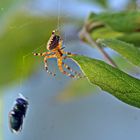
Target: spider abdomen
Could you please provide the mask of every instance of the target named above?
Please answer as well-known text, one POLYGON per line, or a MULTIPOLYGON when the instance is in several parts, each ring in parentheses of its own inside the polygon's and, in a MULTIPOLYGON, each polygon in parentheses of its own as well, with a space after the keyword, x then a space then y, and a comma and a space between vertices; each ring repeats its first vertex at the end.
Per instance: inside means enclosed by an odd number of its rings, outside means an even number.
POLYGON ((47 48, 48 50, 52 50, 56 48, 59 44, 60 40, 60 37, 57 35, 53 35, 55 36, 52 36, 48 42, 47 48))

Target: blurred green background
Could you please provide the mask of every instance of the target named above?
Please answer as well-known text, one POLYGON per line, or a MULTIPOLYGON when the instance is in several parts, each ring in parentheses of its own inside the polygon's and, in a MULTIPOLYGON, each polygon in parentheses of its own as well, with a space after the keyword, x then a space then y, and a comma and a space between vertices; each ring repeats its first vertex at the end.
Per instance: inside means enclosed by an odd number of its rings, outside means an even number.
MULTIPOLYGON (((85 96, 84 99, 92 97, 90 93, 95 93, 101 92, 98 89, 88 84, 86 79, 76 81, 72 81, 68 78, 62 75, 57 68, 55 59, 49 61, 51 71, 56 71, 57 77, 53 78, 47 75, 44 69, 42 58, 33 56, 32 52, 42 52, 46 51, 46 43, 51 34, 52 30, 59 27, 60 32, 64 40, 64 46, 66 51, 70 51, 101 59, 104 59, 98 52, 97 50, 91 48, 80 41, 78 34, 83 25, 85 20, 91 11, 98 13, 105 11, 116 11, 131 10, 139 8, 139 1, 131 0, 68 0, 66 1, 60 0, 11 0, 0 1, 0 90, 1 94, 0 107, 1 118, 0 127, 0 136, 1 140, 24 139, 40 139, 42 140, 46 138, 45 132, 50 136, 46 139, 55 139, 55 137, 50 137, 56 133, 54 131, 60 132, 58 130, 54 130, 55 121, 59 121, 52 118, 53 125, 49 123, 49 127, 43 129, 41 126, 37 128, 34 122, 34 128, 30 123, 32 119, 36 122, 38 121, 36 115, 39 109, 44 107, 45 103, 54 104, 51 106, 57 106, 57 104, 54 100, 61 102, 58 106, 61 106, 56 112, 55 108, 53 114, 48 107, 48 109, 54 116, 55 112, 59 117, 59 110, 65 101, 71 101, 73 108, 75 108, 75 104, 80 104, 79 99, 84 102, 82 97, 85 96), (26 132, 19 135, 17 137, 10 133, 8 126, 8 112, 11 108, 13 103, 19 92, 30 98, 31 104, 28 115, 29 120, 24 129, 26 132), (40 135, 33 138, 33 134, 40 135), (52 134, 48 134, 50 130, 52 134), (52 97, 55 98, 52 102, 52 97), (31 129, 36 128, 35 131, 31 129)), ((121 58, 112 51, 108 50, 111 56, 117 61, 118 61, 120 66, 125 70, 136 74, 138 70, 122 60, 121 58)), ((79 68, 72 61, 68 61, 73 68, 79 70, 79 68)), ((78 139, 78 137, 74 137, 64 137, 64 139, 78 139)), ((43 115, 43 109, 38 113, 43 115)), ((46 111, 46 118, 50 112, 46 111)), ((88 134, 88 131, 85 135, 85 139, 88 134)), ((98 96, 95 94, 95 95, 99 101, 98 96)), ((64 114, 68 112, 60 112, 64 114)), ((79 118, 81 114, 77 114, 79 118)), ((53 116, 49 115, 50 119, 53 116)), ((69 105, 68 110, 71 109, 69 105)), ((107 102, 111 102, 108 99, 107 102)), ((118 106, 122 106, 119 103, 118 106)), ((46 120, 42 120, 51 123, 46 120)), ((103 138, 97 138, 101 140, 103 138)), ((65 129, 66 126, 63 124, 65 129)), ((88 137, 93 138, 94 136, 88 137)), ((111 136, 108 140, 112 138, 111 136)), ((106 135, 105 139, 107 139, 106 135)))

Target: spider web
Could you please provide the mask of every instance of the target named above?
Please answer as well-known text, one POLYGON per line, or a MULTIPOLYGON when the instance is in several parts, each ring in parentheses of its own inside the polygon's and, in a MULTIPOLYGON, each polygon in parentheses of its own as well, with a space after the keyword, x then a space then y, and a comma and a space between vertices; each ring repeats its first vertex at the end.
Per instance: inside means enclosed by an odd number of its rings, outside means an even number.
MULTIPOLYGON (((39 46, 30 52, 25 55, 22 56, 22 65, 20 77, 20 83, 19 81, 20 85, 19 83, 20 89, 21 91, 20 90, 20 94, 21 92, 23 88, 22 84, 23 86, 23 75, 24 65, 26 62, 26 58, 34 55, 32 54, 34 53, 44 47, 46 47, 44 46, 48 43, 46 42, 45 42, 43 43, 39 46)), ((60 33, 61 29, 61 24, 60 26, 61 22, 60 19, 61 21, 61 0, 57 0, 57 22, 56 31, 57 29, 60 33)), ((20 29, 30 24, 33 24, 30 22, 26 23, 25 23, 19 26, 12 26, 11 29, 20 28, 20 29)), ((64 42, 66 39, 66 34, 64 34, 64 42)), ((55 72, 55 68, 53 68, 54 74, 55 72)))

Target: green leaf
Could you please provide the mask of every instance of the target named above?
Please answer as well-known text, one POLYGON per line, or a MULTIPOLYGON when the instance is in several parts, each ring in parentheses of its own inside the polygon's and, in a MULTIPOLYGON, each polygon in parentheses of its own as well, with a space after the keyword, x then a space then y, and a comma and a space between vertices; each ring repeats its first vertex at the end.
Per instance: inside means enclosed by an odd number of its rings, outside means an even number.
POLYGON ((124 41, 128 43, 134 44, 135 47, 140 47, 140 32, 133 32, 135 33, 128 34, 124 34, 120 36, 119 36, 116 38, 122 41, 124 41))
MULTIPOLYGON (((97 4, 103 7, 103 8, 107 8, 108 6, 108 1, 106 0, 82 0, 82 1, 87 3, 94 4, 94 5, 97 4)), ((81 0, 78 1, 81 2, 81 0)))
POLYGON ((136 79, 120 70, 109 65, 104 62, 99 60, 93 59, 83 56, 74 56, 73 59, 78 63, 85 74, 91 83, 97 85, 103 90, 108 92, 122 101, 130 105, 140 108, 140 80, 136 79))
POLYGON ((134 47, 134 45, 118 40, 114 39, 98 39, 97 42, 101 45, 108 47, 114 50, 120 54, 129 61, 133 64, 139 66, 140 66, 140 50, 138 48, 134 47))
POLYGON ((118 38, 122 36, 124 34, 120 32, 117 32, 113 30, 112 29, 107 27, 102 27, 104 28, 99 28, 91 32, 90 34, 93 39, 93 40, 97 40, 99 38, 107 39, 110 38, 118 38))
POLYGON ((96 41, 98 38, 107 39, 118 39, 122 41, 124 41, 128 43, 134 44, 134 47, 140 47, 140 34, 139 30, 140 24, 140 12, 135 11, 131 11, 131 12, 109 13, 103 13, 99 14, 91 13, 88 19, 89 24, 89 28, 91 24, 92 25, 92 29, 90 29, 90 34, 92 38, 92 39, 96 41), (127 33, 130 32, 132 33, 127 33))
POLYGON ((99 22, 106 26, 110 27, 111 28, 115 31, 122 32, 136 32, 140 30, 140 12, 138 11, 124 11, 126 12, 112 13, 105 13, 97 14, 91 13, 88 19, 89 21, 94 23, 99 22))
POLYGON ((140 33, 138 32, 134 32, 130 34, 126 33, 120 32, 115 31, 108 27, 101 27, 103 28, 99 28, 97 29, 92 31, 90 34, 93 39, 93 40, 97 40, 98 38, 109 39, 118 39, 122 41, 124 41, 128 43, 134 44, 135 47, 140 47, 140 33))

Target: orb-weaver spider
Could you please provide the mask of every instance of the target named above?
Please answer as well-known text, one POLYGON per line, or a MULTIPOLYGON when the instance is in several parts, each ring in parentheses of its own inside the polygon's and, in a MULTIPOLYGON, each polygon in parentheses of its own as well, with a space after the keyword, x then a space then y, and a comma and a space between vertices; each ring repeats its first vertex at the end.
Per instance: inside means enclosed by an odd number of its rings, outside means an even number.
POLYGON ((52 34, 48 42, 46 47, 48 51, 47 52, 39 53, 34 53, 35 56, 44 56, 44 65, 47 72, 51 75, 55 76, 56 74, 49 71, 48 68, 47 59, 52 58, 56 58, 57 60, 58 67, 61 72, 66 75, 72 78, 80 78, 81 76, 81 74, 71 69, 68 65, 63 62, 64 59, 68 58, 68 56, 72 56, 76 54, 72 54, 71 52, 65 52, 63 49, 65 48, 62 48, 62 44, 63 40, 61 38, 59 34, 58 36, 57 32, 56 34, 57 30, 53 30, 52 33, 52 34), (74 75, 65 71, 64 69, 63 71, 63 66, 68 70, 73 73, 74 73, 74 75))

